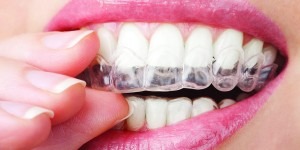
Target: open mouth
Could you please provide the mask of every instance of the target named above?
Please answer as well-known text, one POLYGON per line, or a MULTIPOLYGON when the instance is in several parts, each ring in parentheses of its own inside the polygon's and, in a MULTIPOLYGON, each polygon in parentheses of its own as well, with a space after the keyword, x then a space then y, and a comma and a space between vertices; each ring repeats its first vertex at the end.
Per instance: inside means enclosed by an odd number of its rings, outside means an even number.
POLYGON ((91 87, 96 89, 123 93, 133 110, 129 117, 112 130, 94 139, 82 147, 82 149, 171 149, 193 148, 200 149, 211 149, 228 137, 250 120, 272 93, 279 83, 283 75, 283 70, 286 63, 284 58, 285 42, 276 26, 259 12, 245 2, 237 1, 233 2, 201 1, 202 0, 180 3, 183 1, 166 1, 166 5, 160 1, 146 2, 134 2, 114 3, 90 0, 85 3, 90 7, 81 7, 82 0, 70 2, 54 19, 49 25, 48 30, 57 30, 90 29, 97 31, 101 46, 98 55, 81 77, 85 79, 91 87), (87 12, 82 14, 69 13, 76 8, 87 12), (158 15, 154 12, 161 12, 168 15, 158 15), (74 16, 74 20, 66 19, 66 17, 74 16), (268 30, 261 25, 268 25, 268 30), (129 10, 140 11, 133 13, 129 10))

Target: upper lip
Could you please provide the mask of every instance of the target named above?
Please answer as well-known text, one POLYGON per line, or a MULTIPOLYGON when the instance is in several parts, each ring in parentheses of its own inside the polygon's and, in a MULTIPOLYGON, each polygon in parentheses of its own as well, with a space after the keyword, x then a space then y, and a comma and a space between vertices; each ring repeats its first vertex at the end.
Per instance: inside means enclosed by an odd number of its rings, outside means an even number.
MULTIPOLYGON (((127 21, 150 22, 199 22, 219 27, 230 28, 234 28, 261 39, 276 46, 284 55, 286 48, 286 41, 278 27, 268 18, 259 11, 250 5, 248 1, 242 0, 225 0, 221 1, 217 0, 154 0, 150 1, 124 0, 114 1, 94 0, 72 0, 57 14, 47 26, 46 30, 50 31, 57 30, 68 30, 77 29, 91 24, 107 22, 122 22, 127 21)), ((265 92, 266 90, 271 91, 279 84, 282 74, 263 90, 254 96, 236 105, 220 111, 216 111, 199 116, 183 122, 177 125, 146 132, 148 133, 136 133, 134 136, 130 133, 110 132, 96 139, 94 143, 102 146, 122 149, 127 147, 144 148, 157 148, 169 149, 192 148, 198 147, 205 149, 210 149, 214 147, 219 143, 232 134, 249 120, 262 105, 271 92, 265 92)))

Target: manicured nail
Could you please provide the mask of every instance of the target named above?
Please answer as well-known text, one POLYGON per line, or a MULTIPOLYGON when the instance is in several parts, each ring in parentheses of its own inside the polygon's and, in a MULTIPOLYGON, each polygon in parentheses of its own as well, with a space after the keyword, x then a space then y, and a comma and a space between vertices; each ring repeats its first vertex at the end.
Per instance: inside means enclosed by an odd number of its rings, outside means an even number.
POLYGON ((42 108, 43 107, 34 106, 27 104, 15 102, 5 101, 0 101, 0 109, 1 109, 8 113, 21 118, 24 119, 29 119, 29 120, 34 118, 40 115, 44 114, 48 116, 49 118, 53 118, 54 116, 54 112, 48 109, 42 108))
POLYGON ((51 49, 66 49, 74 47, 74 46, 84 38, 91 34, 94 31, 89 30, 85 31, 81 30, 77 31, 61 32, 59 32, 51 33, 43 38, 42 37, 42 42, 43 42, 45 46, 51 49))
POLYGON ((133 113, 136 106, 132 103, 131 102, 126 100, 128 104, 129 110, 128 111, 128 115, 121 119, 116 122, 116 124, 117 124, 125 120, 130 117, 133 113))
POLYGON ((41 89, 54 93, 58 93, 57 94, 61 93, 67 89, 75 85, 80 85, 84 87, 86 86, 86 82, 85 82, 81 80, 63 75, 54 73, 41 71, 34 70, 30 70, 25 73, 25 75, 26 79, 34 86, 41 89))

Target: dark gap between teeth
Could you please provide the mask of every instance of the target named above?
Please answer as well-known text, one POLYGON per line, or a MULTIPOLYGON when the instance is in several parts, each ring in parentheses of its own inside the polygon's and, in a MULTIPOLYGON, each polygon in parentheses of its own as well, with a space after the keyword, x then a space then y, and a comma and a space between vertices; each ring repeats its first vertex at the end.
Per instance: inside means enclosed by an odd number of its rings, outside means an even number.
MULTIPOLYGON (((221 100, 229 98, 230 99, 236 100, 237 96, 242 93, 246 93, 237 88, 235 88, 231 91, 227 92, 223 92, 216 90, 212 85, 206 89, 200 90, 184 89, 176 91, 162 92, 153 92, 149 91, 139 92, 127 94, 123 94, 124 96, 128 96, 132 95, 137 96, 155 96, 165 98, 170 98, 187 97, 193 100, 194 99, 201 97, 208 97, 214 99, 216 103, 219 103, 221 100)), ((251 92, 250 95, 253 95, 257 92, 251 92)))

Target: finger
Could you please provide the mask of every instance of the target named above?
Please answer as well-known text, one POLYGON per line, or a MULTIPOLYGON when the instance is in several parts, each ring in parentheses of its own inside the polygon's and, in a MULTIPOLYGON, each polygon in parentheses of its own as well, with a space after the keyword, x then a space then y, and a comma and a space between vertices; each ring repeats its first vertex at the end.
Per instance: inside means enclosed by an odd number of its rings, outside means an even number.
POLYGON ((56 115, 52 120, 54 125, 55 124, 62 122, 68 119, 78 112, 84 104, 85 98, 85 82, 63 75, 42 71, 25 64, 16 61, 3 58, 0 58, 0 71, 4 73, 0 73, 0 100, 12 101, 31 104, 32 105, 38 106, 52 110, 53 110, 56 115))
POLYGON ((42 108, 25 104, 18 103, 5 101, 0 101, 0 133, 1 131, 0 138, 0 149, 30 149, 36 146, 45 140, 48 136, 50 132, 51 127, 51 123, 50 119, 54 114, 52 111, 42 108))
POLYGON ((99 41, 96 34, 90 31, 72 31, 68 32, 54 32, 34 34, 28 34, 22 35, 0 42, 0 56, 25 62, 31 65, 49 72, 54 72, 71 76, 75 76, 85 69, 94 58, 96 56, 99 46, 99 41))
POLYGON ((129 110, 127 102, 124 99, 122 95, 111 93, 92 90, 88 88, 87 93, 86 103, 80 113, 70 120, 64 123, 54 127, 51 132, 51 136, 38 148, 43 149, 77 149, 85 143, 90 140, 111 128, 115 125, 122 120, 127 117, 129 110), (56 142, 62 140, 65 142, 56 142))

